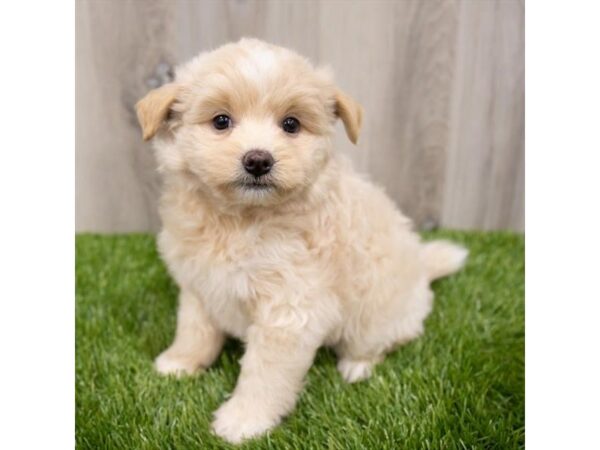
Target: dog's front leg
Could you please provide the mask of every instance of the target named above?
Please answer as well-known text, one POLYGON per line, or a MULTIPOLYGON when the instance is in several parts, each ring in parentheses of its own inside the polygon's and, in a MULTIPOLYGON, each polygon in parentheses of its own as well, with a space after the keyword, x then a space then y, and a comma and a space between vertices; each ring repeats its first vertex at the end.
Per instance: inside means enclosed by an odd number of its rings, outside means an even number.
POLYGON ((212 425, 214 432, 229 442, 236 443, 248 438, 261 434, 277 425, 283 416, 293 409, 305 375, 310 367, 320 343, 319 339, 308 331, 305 326, 280 327, 269 325, 252 325, 248 331, 246 352, 241 361, 241 372, 235 389, 230 399, 216 411, 214 421, 212 425))
POLYGON ((177 318, 177 326, 175 339, 170 347, 158 356, 155 362, 155 367, 160 374, 194 374, 197 370, 209 367, 219 354, 224 342, 224 334, 212 324, 201 303, 200 299, 187 290, 182 289, 179 298, 179 306, 177 318))

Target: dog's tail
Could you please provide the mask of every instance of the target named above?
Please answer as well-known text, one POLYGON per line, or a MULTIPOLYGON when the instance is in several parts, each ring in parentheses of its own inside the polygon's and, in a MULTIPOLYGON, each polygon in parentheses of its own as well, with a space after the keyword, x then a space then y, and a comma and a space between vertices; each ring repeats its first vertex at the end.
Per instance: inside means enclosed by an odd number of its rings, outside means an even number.
POLYGON ((468 255, 468 250, 465 248, 445 240, 439 240, 430 242, 424 244, 422 252, 422 256, 431 281, 451 274, 459 270, 464 264, 468 255))

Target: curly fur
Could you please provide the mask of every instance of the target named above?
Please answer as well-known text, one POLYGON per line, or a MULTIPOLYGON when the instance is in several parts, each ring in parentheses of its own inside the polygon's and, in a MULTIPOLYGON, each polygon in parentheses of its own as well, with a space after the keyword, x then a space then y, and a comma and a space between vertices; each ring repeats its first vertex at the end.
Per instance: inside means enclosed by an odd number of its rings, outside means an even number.
POLYGON ((175 81, 148 94, 136 105, 145 139, 153 138, 164 187, 160 208, 163 225, 159 238, 159 249, 181 291, 176 335, 173 344, 155 360, 160 373, 190 374, 210 366, 219 353, 226 336, 236 336, 246 344, 239 379, 231 398, 215 412, 214 432, 233 443, 269 430, 293 409, 305 375, 319 346, 331 346, 339 356, 338 369, 349 383, 366 378, 385 353, 423 333, 423 322, 432 307, 431 281, 460 269, 467 255, 466 250, 447 242, 422 243, 409 222, 381 190, 355 173, 331 145, 334 122, 341 118, 351 141, 357 141, 362 118, 361 106, 336 87, 328 70, 315 68, 296 53, 255 40, 245 39, 201 55, 178 68, 175 81), (251 148, 269 151, 277 162, 265 178, 266 188, 250 189, 240 160, 251 148), (291 115, 299 119, 302 128, 298 134, 285 134, 280 125, 284 117, 291 115), (226 113, 234 119, 232 128, 218 132, 212 125, 212 117, 226 113))

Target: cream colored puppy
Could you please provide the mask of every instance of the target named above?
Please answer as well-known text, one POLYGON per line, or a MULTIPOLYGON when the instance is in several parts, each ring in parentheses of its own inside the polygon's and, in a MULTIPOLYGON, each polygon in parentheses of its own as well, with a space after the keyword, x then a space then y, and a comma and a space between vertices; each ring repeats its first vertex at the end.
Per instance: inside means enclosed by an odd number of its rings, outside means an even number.
POLYGON ((338 369, 348 383, 365 379, 387 352, 423 333, 423 322, 432 307, 431 281, 460 269, 468 252, 444 240, 423 244, 409 222, 382 191, 356 174, 331 147, 335 120, 340 117, 350 140, 356 144, 362 119, 362 107, 336 87, 328 71, 316 69, 294 52, 248 38, 201 55, 178 68, 174 82, 152 91, 136 105, 145 140, 153 138, 159 167, 165 179, 160 208, 163 228, 158 239, 160 251, 180 289, 177 330, 173 344, 154 362, 159 373, 190 374, 210 366, 219 354, 226 336, 240 338, 245 344, 240 376, 232 396, 214 413, 213 431, 232 443, 263 433, 277 425, 293 408, 305 376, 320 345, 332 346, 339 358, 338 369))

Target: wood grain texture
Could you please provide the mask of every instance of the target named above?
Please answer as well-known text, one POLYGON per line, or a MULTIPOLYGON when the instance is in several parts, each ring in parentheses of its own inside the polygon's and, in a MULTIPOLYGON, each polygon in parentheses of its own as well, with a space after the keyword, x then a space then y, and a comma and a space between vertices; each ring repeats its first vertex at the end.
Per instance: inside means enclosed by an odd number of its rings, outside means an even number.
POLYGON ((449 143, 442 215, 442 223, 450 227, 487 229, 504 228, 524 230, 524 4, 516 0, 460 2, 459 34, 457 48, 456 74, 452 93, 453 105, 450 143, 449 143))
POLYGON ((364 104, 365 126, 357 147, 348 142, 340 124, 336 131, 336 145, 353 160, 357 168, 383 187, 419 227, 495 228, 524 229, 524 8, 521 0, 309 0, 305 1, 201 0, 84 0, 77 2, 77 71, 76 228, 80 231, 155 231, 159 225, 155 204, 159 187, 151 151, 142 142, 132 114, 132 104, 153 84, 166 81, 164 64, 184 61, 200 52, 246 36, 252 36, 295 49, 317 63, 332 66, 340 87, 364 104))
POLYGON ((154 85, 155 69, 162 61, 173 63, 176 45, 174 13, 168 2, 149 0, 143 2, 134 0, 105 1, 79 0, 76 4, 76 230, 81 231, 123 231, 156 230, 159 225, 156 203, 159 186, 154 159, 148 144, 142 143, 133 107, 136 101, 154 85))

